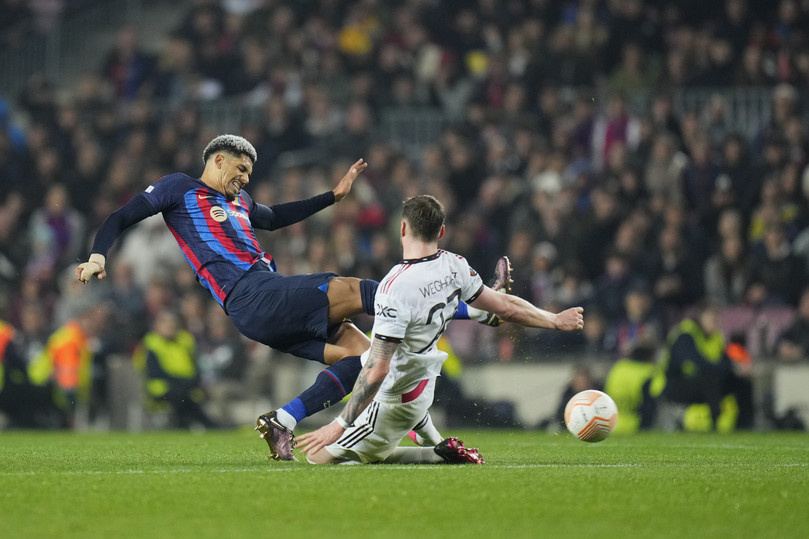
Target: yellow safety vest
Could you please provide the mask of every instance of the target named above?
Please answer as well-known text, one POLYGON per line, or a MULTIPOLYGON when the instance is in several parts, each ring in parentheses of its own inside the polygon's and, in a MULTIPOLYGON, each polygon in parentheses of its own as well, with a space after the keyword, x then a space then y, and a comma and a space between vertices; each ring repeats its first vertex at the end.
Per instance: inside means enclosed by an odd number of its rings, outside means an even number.
POLYGON ((658 367, 652 363, 636 361, 625 358, 617 361, 610 370, 605 381, 604 392, 611 396, 618 408, 619 416, 615 431, 617 433, 633 433, 639 431, 640 421, 639 409, 642 403, 643 395, 642 389, 644 384, 658 374, 658 367))
POLYGON ((448 354, 448 356, 442 367, 442 374, 451 379, 456 380, 460 377, 462 369, 462 362, 452 348, 450 343, 446 336, 442 335, 436 344, 438 349, 448 354))
MULTIPOLYGON (((698 324, 693 319, 685 319, 672 329, 667 338, 667 346, 664 352, 662 360, 663 371, 666 372, 670 359, 670 349, 679 337, 684 334, 691 336, 694 341, 697 350, 703 358, 712 363, 719 363, 722 359, 725 348, 725 339, 721 332, 717 331, 707 335, 698 324)), ((686 360, 682 366, 682 374, 688 377, 696 375, 696 366, 694 362, 686 360)))
MULTIPOLYGON (((672 329, 667 338, 667 346, 664 352, 661 366, 665 375, 670 359, 670 349, 680 336, 687 334, 693 338, 698 353, 706 360, 711 363, 719 363, 722 359, 725 352, 726 344, 725 338, 720 331, 706 334, 702 329, 693 319, 686 319, 672 329)), ((706 431, 711 429, 711 419, 708 405, 699 403, 687 406, 683 421, 685 431, 706 431)), ((722 410, 717 421, 717 430, 724 432, 733 431, 738 413, 738 406, 735 399, 731 396, 726 396, 722 402, 722 410)), ((688 378, 696 375, 696 363, 686 360, 681 367, 681 374, 688 378)))
MULTIPOLYGON (((195 339, 188 331, 180 330, 174 340, 168 340, 154 332, 148 333, 143 339, 141 345, 135 353, 133 360, 134 366, 146 376, 146 359, 149 351, 153 353, 160 365, 161 369, 171 376, 176 378, 193 379, 197 373, 197 367, 195 361, 195 339)), ((167 380, 146 378, 146 390, 151 397, 158 399, 165 395, 170 390, 167 380)))
POLYGON ((34 385, 45 385, 49 379, 53 379, 58 387, 65 391, 76 391, 79 401, 85 401, 89 398, 90 388, 91 365, 93 357, 88 342, 88 338, 76 321, 69 321, 50 336, 45 347, 29 366, 29 378, 34 385))

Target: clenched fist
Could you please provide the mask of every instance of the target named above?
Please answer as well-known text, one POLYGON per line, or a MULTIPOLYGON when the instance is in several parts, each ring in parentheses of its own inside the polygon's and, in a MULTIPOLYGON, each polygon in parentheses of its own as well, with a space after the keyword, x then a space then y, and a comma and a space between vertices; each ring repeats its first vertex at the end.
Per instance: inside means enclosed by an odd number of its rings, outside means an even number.
POLYGON ((105 257, 100 254, 92 254, 87 262, 83 263, 78 266, 75 271, 78 280, 86 284, 91 279, 93 275, 96 275, 98 279, 102 279, 106 277, 105 264, 105 257))

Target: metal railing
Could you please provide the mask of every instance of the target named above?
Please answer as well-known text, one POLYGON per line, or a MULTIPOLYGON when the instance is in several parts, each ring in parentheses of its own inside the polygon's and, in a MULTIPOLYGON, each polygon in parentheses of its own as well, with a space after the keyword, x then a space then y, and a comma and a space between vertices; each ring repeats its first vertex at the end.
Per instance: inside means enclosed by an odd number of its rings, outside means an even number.
POLYGON ((20 39, 3 39, 11 33, 7 30, 0 38, 0 95, 15 99, 31 75, 42 72, 49 80, 59 83, 75 54, 87 37, 102 28, 113 28, 124 23, 138 21, 150 6, 167 0, 119 0, 93 1, 87 0, 76 5, 68 4, 66 11, 52 29, 44 33, 35 27, 34 21, 27 21, 13 31, 20 35, 20 39))
MULTIPOLYGON (((674 111, 679 115, 689 112, 701 113, 706 107, 714 96, 719 96, 724 101, 726 124, 729 130, 738 132, 748 137, 754 136, 757 132, 770 117, 772 104, 772 88, 740 88, 729 87, 725 88, 694 88, 675 93, 673 101, 674 111)), ((807 96, 804 92, 800 99, 805 103, 807 96)))
MULTIPOLYGON (((676 92, 672 95, 674 111, 678 116, 691 111, 701 114, 714 96, 721 96, 725 103, 725 125, 728 130, 738 132, 747 137, 753 137, 769 119, 771 110, 772 88, 693 88, 676 92)), ((452 122, 439 107, 383 108, 374 131, 374 136, 379 140, 393 143, 400 151, 417 153, 427 145, 434 143, 439 137, 443 128, 452 122)), ((234 131, 249 123, 261 121, 263 114, 261 105, 245 104, 238 99, 225 99, 197 103, 203 122, 222 130, 234 131)), ((650 95, 633 95, 632 110, 638 114, 643 114, 648 111, 650 95)), ((158 105, 160 110, 169 110, 173 105, 169 103, 163 103, 158 105)), ((808 103, 809 95, 802 95, 802 100, 808 103)), ((600 103, 606 103, 607 99, 601 99, 600 103)))

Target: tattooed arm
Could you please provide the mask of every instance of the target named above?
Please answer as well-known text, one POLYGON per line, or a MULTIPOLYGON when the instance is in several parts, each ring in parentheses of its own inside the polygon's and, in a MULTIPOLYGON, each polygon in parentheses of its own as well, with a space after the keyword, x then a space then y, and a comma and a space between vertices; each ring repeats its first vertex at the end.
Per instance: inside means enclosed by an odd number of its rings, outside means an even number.
POLYGON ((348 426, 353 423, 371 402, 378 391, 390 368, 390 361, 399 345, 401 339, 392 339, 381 336, 375 336, 371 344, 368 358, 359 375, 354 385, 349 401, 337 419, 315 431, 303 435, 298 438, 296 448, 303 452, 308 452, 310 457, 326 446, 338 440, 348 426))
POLYGON ((373 339, 366 364, 362 369, 354 385, 349 401, 340 414, 341 419, 348 425, 352 424, 373 399, 390 369, 390 361, 400 342, 396 342, 375 338, 373 339))

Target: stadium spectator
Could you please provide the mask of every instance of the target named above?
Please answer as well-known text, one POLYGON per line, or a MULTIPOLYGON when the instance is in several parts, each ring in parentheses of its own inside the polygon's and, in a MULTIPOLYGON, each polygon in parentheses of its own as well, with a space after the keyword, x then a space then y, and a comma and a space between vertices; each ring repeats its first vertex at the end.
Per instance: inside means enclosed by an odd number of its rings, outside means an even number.
POLYGON ((803 285, 807 282, 806 269, 803 265, 803 261, 794 255, 787 237, 784 225, 776 221, 767 228, 762 241, 762 251, 754 254, 751 263, 750 285, 746 295, 747 301, 752 305, 796 305, 803 285))
POLYGON ((594 131, 594 167, 598 170, 604 168, 610 161, 614 147, 634 148, 637 144, 640 130, 640 124, 638 120, 630 111, 625 96, 618 94, 614 94, 609 97, 606 113, 598 119, 594 131))
POLYGON ((646 164, 644 177, 646 188, 652 197, 659 197, 669 203, 680 203, 684 197, 682 176, 687 163, 687 158, 679 149, 674 135, 663 131, 655 138, 652 148, 650 157, 646 164))
MULTIPOLYGON (((592 189, 588 196, 591 207, 582 217, 581 221, 575 224, 578 228, 577 244, 578 248, 577 257, 587 272, 588 278, 593 279, 601 275, 605 275, 609 281, 620 281, 625 279, 627 273, 631 272, 633 268, 629 268, 625 256, 613 249, 610 256, 607 252, 620 224, 620 210, 614 193, 604 187, 599 186, 592 189), (626 268, 617 266, 618 257, 626 268), (610 266, 610 258, 614 264, 610 266)), ((616 310, 608 305, 605 309, 611 316, 616 310)))
POLYGON ((612 73, 608 82, 608 86, 611 92, 627 95, 648 91, 656 86, 659 73, 659 69, 654 59, 649 59, 639 43, 630 41, 623 46, 621 63, 612 73))
POLYGON ((805 288, 800 297, 798 308, 798 316, 792 325, 780 336, 777 347, 777 351, 778 357, 784 361, 793 362, 805 360, 809 359, 809 288, 805 288))
POLYGON ((42 238, 46 245, 49 267, 44 267, 40 270, 52 275, 60 269, 68 265, 78 258, 85 235, 84 229, 85 225, 83 216, 71 206, 70 195, 64 184, 55 184, 50 186, 45 194, 43 207, 33 212, 29 224, 31 238, 42 238))
POLYGON ((740 304, 744 302, 746 292, 749 284, 750 272, 749 262, 742 238, 737 235, 731 235, 722 239, 718 252, 710 256, 705 263, 704 268, 705 296, 712 301, 723 306, 740 304))
POLYGON ((710 223, 711 216, 717 212, 716 205, 724 201, 716 197, 717 190, 721 187, 726 189, 730 186, 718 186, 716 182, 719 171, 719 167, 713 160, 711 142, 705 138, 700 138, 693 143, 690 149, 691 158, 682 173, 682 178, 685 201, 688 206, 690 214, 700 221, 710 223))
POLYGON ((101 73, 112 85, 116 96, 128 100, 135 98, 152 77, 154 69, 154 58, 142 50, 139 41, 139 34, 137 28, 130 26, 124 26, 117 31, 114 49, 109 53, 103 63, 101 73))
POLYGON ((795 87, 783 81, 773 89, 771 104, 771 114, 767 121, 761 126, 754 140, 754 148, 761 149, 768 143, 778 141, 785 131, 788 120, 796 114, 798 105, 798 95, 795 87))
POLYGON ((28 366, 28 373, 31 381, 35 386, 53 388, 53 402, 63 413, 63 427, 76 428, 91 405, 93 365, 94 350, 97 346, 94 340, 103 328, 108 314, 105 304, 96 302, 87 297, 81 304, 76 305, 69 320, 50 335, 43 350, 33 360, 28 366))
POLYGON ((173 34, 168 37, 166 46, 160 53, 156 59, 153 77, 154 83, 153 95, 158 98, 166 99, 171 102, 182 102, 186 99, 192 99, 198 96, 197 87, 200 79, 194 70, 195 63, 192 43, 181 35, 173 34))
POLYGON ((653 287, 654 296, 661 306, 670 312, 691 305, 703 296, 702 264, 695 254, 696 249, 687 244, 684 232, 674 224, 666 224, 659 234, 657 243, 658 251, 653 255, 649 273, 649 277, 653 287))
POLYGON ((0 411, 5 415, 0 417, 4 426, 9 422, 13 427, 26 422, 20 419, 21 415, 25 413, 25 404, 17 388, 24 385, 27 380, 27 371, 25 361, 21 351, 15 328, 6 322, 0 319, 0 411))
POLYGON ((613 250, 607 254, 603 272, 594 283, 594 299, 597 306, 608 320, 620 320, 624 318, 624 299, 628 291, 638 277, 633 273, 628 260, 624 254, 613 250))
POLYGON ((721 144, 720 168, 717 183, 726 182, 728 195, 727 205, 747 211, 754 196, 751 188, 754 172, 745 139, 739 133, 730 133, 721 144))
POLYGON ((771 85, 775 80, 771 69, 767 67, 765 52, 761 43, 747 43, 741 54, 741 65, 734 77, 734 82, 741 87, 758 87, 771 85))
POLYGON ((203 407, 205 392, 201 386, 199 367, 197 357, 196 343, 191 334, 182 328, 179 315, 172 311, 164 310, 155 315, 151 331, 145 335, 133 357, 135 368, 142 375, 147 399, 147 410, 155 412, 167 409, 173 413, 174 427, 185 429, 195 426, 206 428, 214 428, 218 425, 208 416, 203 407))
POLYGON ((705 301, 697 309, 693 317, 685 319, 674 327, 667 336, 662 362, 665 376, 665 388, 662 393, 668 401, 685 404, 707 404, 710 410, 711 428, 715 429, 722 410, 722 402, 725 396, 732 394, 738 407, 738 416, 734 426, 740 429, 749 429, 753 427, 753 408, 752 383, 748 373, 743 372, 726 354, 726 341, 719 328, 719 310, 717 306, 705 301))
POLYGON ((748 3, 744 0, 725 0, 723 13, 718 19, 716 35, 728 40, 734 52, 739 56, 747 42, 752 22, 752 18, 748 3))
POLYGON ((131 268, 131 276, 139 289, 144 290, 156 279, 169 277, 179 268, 185 266, 185 260, 181 251, 178 251, 174 237, 165 226, 162 218, 154 216, 139 223, 131 228, 122 242, 116 261, 125 264, 131 268), (150 257, 144 257, 143 253, 149 251, 150 257))
POLYGON ((611 248, 625 257, 629 265, 639 277, 649 272, 647 246, 648 238, 651 234, 651 220, 644 212, 640 211, 623 219, 617 228, 611 248))
POLYGON ((656 397, 663 379, 658 376, 659 370, 655 363, 660 341, 654 334, 640 336, 633 342, 629 351, 611 367, 605 379, 604 390, 615 401, 619 414, 615 433, 631 433, 651 428, 655 425, 656 411, 656 397))
POLYGON ((48 428, 62 426, 63 416, 53 401, 53 385, 38 386, 31 383, 28 373, 29 366, 38 356, 45 347, 48 339, 47 319, 46 312, 38 302, 31 301, 21 306, 18 327, 13 327, 0 321, 0 349, 5 342, 5 347, 0 353, 3 372, 0 383, 0 409, 5 412, 11 428, 48 428))
POLYGON ((112 350, 116 352, 129 353, 149 328, 149 320, 144 289, 135 280, 135 272, 133 267, 123 260, 116 260, 114 270, 111 276, 105 296, 115 307, 110 314, 105 335, 112 350))
POLYGON ((525 276, 530 278, 530 293, 526 297, 530 298, 534 305, 547 305, 557 298, 561 268, 556 267, 558 250, 552 242, 545 241, 536 244, 533 248, 530 274, 525 276))
MULTIPOLYGON (((19 284, 19 276, 27 262, 29 251, 25 236, 22 232, 22 228, 25 203, 21 194, 13 191, 6 191, 0 206, 0 308, 7 310, 12 306, 12 298, 19 284)), ((0 134, 0 143, 2 140, 2 134, 0 134)))
POLYGON ((610 350, 617 353, 621 357, 627 357, 635 347, 636 341, 645 335, 648 339, 660 339, 664 332, 664 324, 657 311, 651 290, 646 283, 639 281, 632 284, 623 299, 625 316, 609 324, 606 335, 606 341, 605 346, 610 350))

